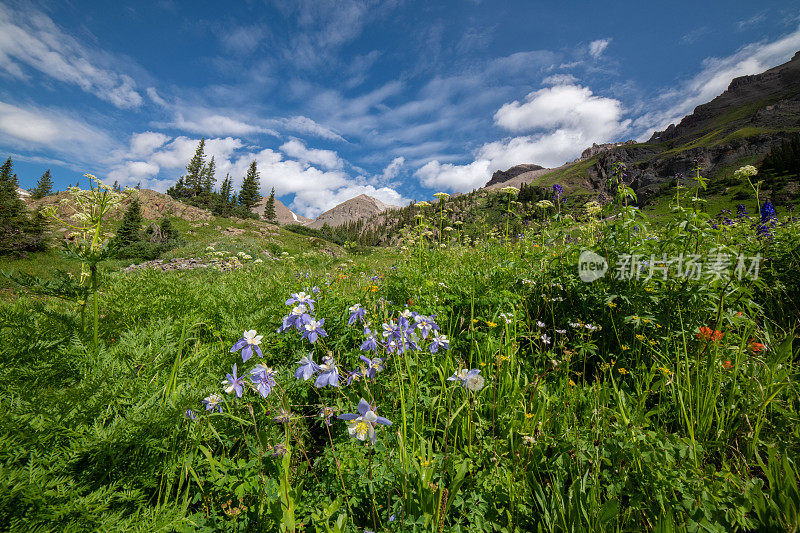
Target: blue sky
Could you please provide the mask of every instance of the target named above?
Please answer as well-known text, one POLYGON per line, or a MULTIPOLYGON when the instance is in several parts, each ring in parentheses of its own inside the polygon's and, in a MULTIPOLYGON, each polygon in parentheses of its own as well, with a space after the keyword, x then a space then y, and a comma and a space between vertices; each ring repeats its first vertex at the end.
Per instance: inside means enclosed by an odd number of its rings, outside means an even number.
POLYGON ((215 156, 219 182, 229 172, 238 187, 250 161, 257 160, 264 193, 274 186, 280 198, 298 212, 309 217, 363 192, 395 205, 429 197, 436 191, 467 191, 485 184, 493 171, 524 162, 553 167, 574 159, 591 143, 647 138, 723 91, 733 77, 758 72, 787 61, 800 47, 800 10, 784 1, 740 2, 595 2, 348 0, 162 2, 0 2, 0 158, 13 157, 22 187, 30 188, 48 167, 60 189, 89 172, 112 181, 164 191, 181 175, 201 136, 206 136, 208 152, 215 156))

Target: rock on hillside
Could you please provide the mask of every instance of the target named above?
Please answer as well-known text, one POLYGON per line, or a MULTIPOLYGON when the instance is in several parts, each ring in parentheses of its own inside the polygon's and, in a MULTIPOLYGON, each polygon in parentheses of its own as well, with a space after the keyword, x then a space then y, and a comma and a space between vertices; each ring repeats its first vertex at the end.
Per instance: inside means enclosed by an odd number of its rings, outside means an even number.
MULTIPOLYGON (((131 194, 116 208, 107 215, 110 219, 121 219, 134 197, 138 197, 141 206, 142 216, 149 220, 157 220, 165 216, 171 216, 191 221, 207 221, 214 218, 209 211, 180 202, 167 195, 148 189, 140 189, 131 194)), ((29 205, 34 208, 43 207, 51 205, 56 206, 60 217, 66 219, 72 216, 76 211, 69 192, 65 191, 39 199, 29 201, 29 205)))
POLYGON ((309 226, 316 229, 320 229, 326 224, 331 227, 341 226, 347 223, 369 218, 374 215, 381 213, 390 209, 395 209, 399 207, 387 204, 379 200, 365 194, 363 194, 346 201, 319 215, 309 226))
POLYGON ((489 182, 486 183, 485 187, 487 187, 504 183, 516 177, 521 174, 545 169, 542 166, 534 164, 521 164, 512 167, 505 171, 499 171, 494 172, 489 182))
MULTIPOLYGON (((281 225, 296 224, 308 225, 311 221, 311 219, 298 215, 291 210, 284 204, 276 198, 274 203, 277 223, 281 225)), ((260 201, 252 209, 253 212, 257 213, 262 220, 264 219, 264 211, 268 197, 262 197, 260 201)))
POLYGON ((535 169, 516 174, 510 178, 500 182, 491 183, 496 180, 494 178, 500 171, 494 173, 492 179, 483 187, 490 190, 499 189, 509 186, 520 188, 521 184, 529 184, 538 178, 552 171, 554 169, 544 168, 538 165, 519 165, 514 167, 505 172, 511 172, 515 169, 526 166, 533 167, 535 169))

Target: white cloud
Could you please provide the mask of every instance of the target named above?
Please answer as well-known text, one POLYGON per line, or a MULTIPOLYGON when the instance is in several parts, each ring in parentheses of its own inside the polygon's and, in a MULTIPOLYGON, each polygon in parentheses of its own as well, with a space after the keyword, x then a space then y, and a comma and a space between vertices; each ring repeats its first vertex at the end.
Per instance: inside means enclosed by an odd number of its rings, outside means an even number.
POLYGON ((329 150, 307 148, 303 142, 295 138, 293 138, 282 145, 278 148, 288 156, 304 162, 320 165, 328 169, 342 168, 343 162, 338 156, 336 152, 329 150))
POLYGON ((157 149, 164 145, 170 138, 166 135, 156 132, 148 131, 146 132, 133 134, 130 143, 130 157, 134 158, 147 156, 151 154, 157 149))
POLYGON ((278 133, 274 130, 251 124, 227 116, 216 114, 211 114, 204 116, 198 116, 194 118, 185 119, 182 113, 178 113, 173 125, 177 128, 187 132, 210 136, 223 135, 231 135, 244 136, 258 133, 278 136, 278 133))
POLYGON ((56 26, 50 18, 40 12, 14 11, 0 4, 0 68, 5 69, 10 75, 22 79, 28 78, 22 64, 64 83, 76 85, 83 90, 111 103, 120 108, 135 108, 142 104, 142 97, 137 91, 135 82, 131 77, 100 66, 101 60, 100 55, 91 51, 56 26))
POLYGON ((576 157, 590 144, 610 141, 627 130, 631 121, 623 118, 622 104, 617 100, 593 95, 592 91, 584 86, 566 84, 545 88, 529 93, 524 102, 516 101, 503 105, 494 115, 496 124, 515 133, 529 132, 529 134, 486 143, 476 150, 474 161, 468 164, 459 165, 436 160, 428 162, 417 171, 416 175, 424 186, 432 188, 442 188, 453 191, 464 191, 484 185, 494 171, 507 169, 517 164, 534 163, 549 167, 557 166, 576 157))
POLYGON ((405 157, 395 157, 391 162, 383 171, 380 178, 381 182, 388 182, 395 178, 398 174, 405 162, 405 157))
POLYGON ((596 59, 600 57, 611 41, 611 38, 605 39, 600 39, 593 41, 589 43, 589 53, 592 57, 596 59))
POLYGON ((147 96, 156 104, 161 107, 167 108, 168 104, 158 93, 154 87, 150 87, 146 89, 147 96))
POLYGON ((436 189, 444 189, 463 192, 482 186, 489 180, 491 161, 481 159, 465 165, 456 165, 449 163, 442 164, 438 161, 430 161, 414 173, 425 187, 436 189))
POLYGON ((618 100, 594 95, 589 88, 576 85, 558 85, 529 93, 524 103, 516 101, 503 105, 495 114, 495 124, 514 132, 548 129, 561 129, 580 133, 587 138, 607 139, 624 129, 628 121, 621 122, 622 106, 618 100))
POLYGON ((82 121, 57 110, 33 107, 22 107, 0 102, 0 144, 5 144, 29 152, 45 149, 53 150, 77 162, 82 163, 88 161, 95 163, 106 158, 109 151, 113 146, 112 140, 102 131, 82 121))
POLYGON ((290 130, 300 133, 304 133, 327 139, 346 142, 344 138, 333 130, 324 126, 305 116, 295 116, 285 119, 279 119, 278 122, 290 130))
POLYGON ((574 75, 570 74, 554 74, 547 77, 542 80, 542 85, 569 85, 577 83, 578 79, 574 75))
POLYGON ((640 140, 646 140, 656 130, 664 130, 669 124, 679 122, 682 117, 692 112, 695 107, 711 100, 725 91, 733 78, 745 75, 757 74, 789 60, 800 47, 800 27, 793 32, 774 41, 762 41, 744 46, 735 53, 723 58, 709 57, 704 60, 702 70, 692 78, 678 84, 676 88, 661 94, 649 107, 657 109, 637 118, 633 124, 640 140))

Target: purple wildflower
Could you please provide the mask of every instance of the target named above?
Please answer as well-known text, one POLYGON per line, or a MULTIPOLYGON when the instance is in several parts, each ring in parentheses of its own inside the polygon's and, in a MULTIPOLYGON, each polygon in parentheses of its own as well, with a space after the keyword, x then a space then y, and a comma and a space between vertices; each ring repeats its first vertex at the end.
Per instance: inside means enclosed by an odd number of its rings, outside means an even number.
POLYGON ((348 435, 364 442, 368 437, 373 446, 376 441, 376 436, 375 429, 378 424, 389 426, 393 423, 385 418, 377 415, 375 410, 365 399, 361 398, 357 407, 358 414, 350 413, 339 415, 337 419, 348 421, 348 435))
POLYGON ((350 313, 351 313, 348 321, 348 325, 352 325, 358 321, 363 322, 365 317, 366 311, 360 304, 357 303, 349 308, 350 313))
POLYGON ((438 333, 434 335, 432 342, 430 346, 430 350, 433 354, 437 353, 440 348, 449 349, 449 341, 445 335, 439 335, 438 333))
POLYGON ((372 379, 376 377, 376 373, 383 371, 385 368, 384 364, 385 358, 376 357, 371 359, 368 358, 363 355, 360 355, 360 359, 365 362, 367 366, 365 374, 368 378, 372 379))
POLYGON ((361 345, 360 349, 363 351, 377 351, 378 343, 375 337, 369 328, 365 327, 364 329, 364 333, 367 337, 365 341, 361 345))
POLYGON ((293 308, 289 314, 282 319, 282 325, 278 330, 279 334, 290 329, 296 329, 302 331, 304 317, 309 316, 307 312, 308 310, 305 304, 298 304, 293 308))
POLYGON ((465 389, 475 392, 481 390, 484 386, 485 382, 484 378, 480 375, 480 369, 469 369, 471 370, 462 369, 446 380, 448 380, 461 382, 465 389))
POLYGON ((289 299, 287 299, 285 303, 286 305, 303 304, 308 307, 309 310, 314 311, 314 306, 315 300, 311 299, 311 295, 309 295, 304 292, 300 292, 291 294, 289 299))
POLYGON ((256 386, 257 391, 258 391, 264 399, 270 394, 272 389, 275 387, 276 383, 274 376, 276 372, 260 363, 250 371, 250 379, 256 386))
POLYGON ((203 399, 202 403, 205 404, 206 410, 212 412, 212 413, 216 410, 221 413, 222 411, 221 403, 223 402, 223 398, 218 394, 213 394, 203 399))
POLYGON ((237 376, 237 366, 234 362, 233 369, 233 374, 226 374, 226 379, 221 382, 225 387, 224 389, 227 394, 230 394, 235 391, 237 396, 237 397, 241 398, 243 393, 243 376, 237 376))
POLYGON ((307 340, 313 344, 320 337, 327 337, 327 333, 322 329, 325 319, 322 319, 316 322, 315 318, 308 315, 303 315, 303 323, 304 329, 302 338, 307 340))
POLYGON ((339 387, 339 375, 335 360, 331 357, 325 357, 322 364, 318 366, 319 375, 315 382, 315 388, 322 388, 328 385, 332 387, 339 387))
POLYGON ((242 349, 241 354, 244 363, 251 358, 254 350, 260 357, 264 357, 259 346, 263 336, 256 334, 256 330, 248 330, 243 333, 243 337, 233 345, 229 352, 233 353, 242 349))
POLYGON ((191 409, 187 409, 185 412, 185 417, 188 419, 192 420, 196 420, 197 418, 196 413, 191 409))
POLYGON ((311 378, 317 370, 317 365, 313 361, 313 354, 308 354, 310 355, 302 357, 300 361, 295 363, 301 365, 296 370, 294 375, 296 379, 300 379, 307 380, 311 378))

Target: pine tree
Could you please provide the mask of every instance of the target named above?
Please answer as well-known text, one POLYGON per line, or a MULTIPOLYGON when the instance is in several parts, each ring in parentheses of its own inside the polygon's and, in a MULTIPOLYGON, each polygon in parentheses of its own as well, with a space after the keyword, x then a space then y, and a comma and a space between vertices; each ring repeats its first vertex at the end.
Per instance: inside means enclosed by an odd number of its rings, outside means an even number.
POLYGON ((277 216, 275 210, 275 191, 273 187, 267 201, 265 205, 264 214, 264 219, 271 222, 276 220, 277 216))
POLYGON ((123 217, 121 224, 117 230, 115 238, 116 244, 121 247, 128 246, 140 240, 140 232, 143 219, 141 212, 141 207, 138 198, 134 198, 131 202, 123 217))
POLYGON ((221 186, 219 193, 224 203, 231 203, 232 186, 232 182, 229 174, 226 174, 221 186))
POLYGON ((50 170, 48 169, 39 179, 35 188, 31 191, 33 199, 40 199, 51 194, 52 194, 53 182, 50 175, 50 170))
POLYGON ((257 166, 254 160, 249 167, 248 171, 243 181, 239 195, 239 204, 244 207, 250 209, 257 204, 260 198, 259 183, 259 174, 257 170, 257 166))
POLYGON ((0 168, 0 254, 13 253, 43 249, 45 244, 44 233, 46 223, 42 216, 37 213, 30 217, 24 203, 18 196, 16 176, 13 172, 13 164, 10 157, 0 168))
POLYGON ((13 220, 19 217, 25 213, 25 207, 24 202, 18 196, 14 179, 13 168, 13 164, 10 156, 5 163, 0 168, 0 226, 13 220))
POLYGON ((215 161, 213 156, 212 156, 207 166, 203 169, 202 174, 202 188, 203 192, 210 194, 213 190, 216 184, 215 171, 215 161))
POLYGON ((187 165, 186 169, 187 173, 185 176, 185 185, 191 196, 195 196, 201 192, 202 192, 202 186, 203 172, 205 164, 204 157, 205 138, 201 138, 197 148, 193 157, 187 165))

